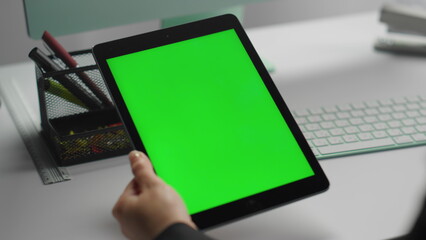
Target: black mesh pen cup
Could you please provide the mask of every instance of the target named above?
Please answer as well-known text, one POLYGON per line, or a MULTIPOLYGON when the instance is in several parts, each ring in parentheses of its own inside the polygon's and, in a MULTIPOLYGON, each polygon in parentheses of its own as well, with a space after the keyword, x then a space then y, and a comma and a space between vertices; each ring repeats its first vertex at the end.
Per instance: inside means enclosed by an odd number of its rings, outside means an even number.
POLYGON ((116 156, 126 154, 132 149, 132 145, 108 93, 105 84, 89 49, 70 53, 79 64, 77 68, 69 69, 59 60, 53 57, 51 59, 65 70, 46 73, 36 65, 36 74, 40 108, 42 135, 46 140, 57 163, 61 166, 67 166, 116 156))

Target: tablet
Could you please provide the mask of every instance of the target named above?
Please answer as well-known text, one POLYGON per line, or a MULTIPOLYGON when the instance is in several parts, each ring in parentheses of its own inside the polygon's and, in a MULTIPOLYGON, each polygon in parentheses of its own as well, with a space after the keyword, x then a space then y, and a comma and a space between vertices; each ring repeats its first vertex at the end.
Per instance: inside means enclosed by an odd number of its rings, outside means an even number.
POLYGON ((93 49, 93 53, 129 135, 136 149, 147 153, 158 176, 174 188, 182 197, 194 221, 200 229, 204 229, 267 210, 304 197, 326 190, 329 183, 286 105, 237 18, 231 14, 199 21, 96 45, 93 49))

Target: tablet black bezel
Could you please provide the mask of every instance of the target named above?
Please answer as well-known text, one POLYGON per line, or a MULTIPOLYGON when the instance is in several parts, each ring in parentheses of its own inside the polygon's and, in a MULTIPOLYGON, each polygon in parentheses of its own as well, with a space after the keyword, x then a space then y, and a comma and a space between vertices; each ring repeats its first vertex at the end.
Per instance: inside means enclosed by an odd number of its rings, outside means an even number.
POLYGON ((146 153, 145 148, 116 84, 106 61, 107 59, 149 49, 218 32, 231 29, 235 30, 258 72, 293 134, 315 174, 313 176, 260 193, 198 213, 192 215, 193 220, 200 229, 205 229, 279 206, 289 202, 327 190, 329 183, 318 162, 275 85, 241 25, 235 16, 229 14, 182 25, 100 44, 96 45, 93 49, 94 56, 108 88, 135 148, 146 153))

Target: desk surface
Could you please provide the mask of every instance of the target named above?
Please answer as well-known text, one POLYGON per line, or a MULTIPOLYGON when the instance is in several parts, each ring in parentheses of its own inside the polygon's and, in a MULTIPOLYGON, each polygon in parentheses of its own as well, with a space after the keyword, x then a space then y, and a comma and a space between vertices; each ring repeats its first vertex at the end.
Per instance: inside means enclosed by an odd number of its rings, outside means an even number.
MULTIPOLYGON (((320 161, 332 185, 327 192, 259 215, 208 231, 209 235, 218 239, 359 239, 384 239, 403 234, 407 231, 416 214, 426 189, 426 147, 404 149, 320 161)), ((377 14, 368 13, 329 19, 252 29, 248 33, 261 56, 274 63, 277 70, 272 76, 290 108, 295 109, 399 96, 409 96, 425 92, 418 86, 426 86, 423 82, 426 71, 424 58, 395 56, 373 52, 372 46, 374 39, 384 28, 378 24, 377 14)), ((0 109, 0 239, 123 239, 118 226, 111 214, 111 208, 131 177, 127 157, 118 157, 67 168, 73 177, 71 181, 45 186, 41 182, 26 150, 4 105, 0 109)), ((0 67, 0 81, 13 80, 22 90, 24 99, 36 117, 38 112, 33 65, 29 62, 0 67)))

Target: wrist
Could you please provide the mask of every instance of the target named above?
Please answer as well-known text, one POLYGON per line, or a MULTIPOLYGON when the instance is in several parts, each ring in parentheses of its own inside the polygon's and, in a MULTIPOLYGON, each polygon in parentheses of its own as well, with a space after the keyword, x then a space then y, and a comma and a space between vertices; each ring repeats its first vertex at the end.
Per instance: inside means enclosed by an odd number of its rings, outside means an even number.
MULTIPOLYGON (((170 239, 171 236, 176 237, 183 233, 181 232, 192 231, 197 231, 195 224, 189 224, 185 222, 175 222, 169 225, 158 234, 153 240, 163 240, 170 239)), ((180 239, 179 237, 176 239, 180 239)))

